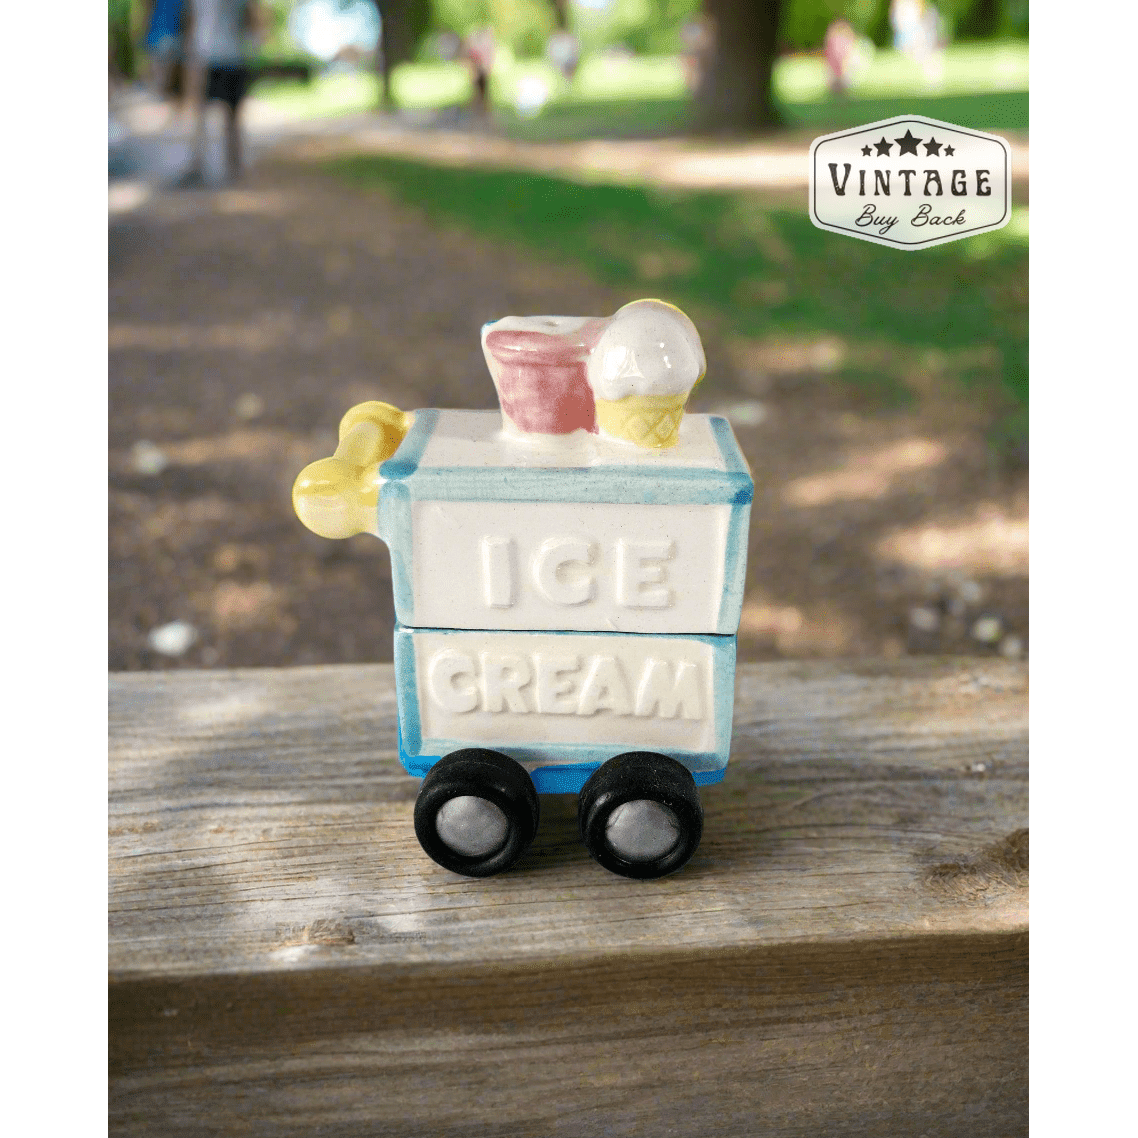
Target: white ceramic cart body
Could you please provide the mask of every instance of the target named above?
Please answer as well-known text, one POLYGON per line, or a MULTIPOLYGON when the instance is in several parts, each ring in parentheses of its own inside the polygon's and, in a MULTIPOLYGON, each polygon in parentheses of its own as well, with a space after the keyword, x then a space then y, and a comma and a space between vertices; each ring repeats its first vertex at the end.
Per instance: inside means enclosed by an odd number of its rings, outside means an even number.
POLYGON ((391 551, 396 614, 395 657, 402 762, 409 773, 422 777, 441 757, 470 746, 495 750, 526 767, 538 792, 579 792, 591 774, 617 753, 645 750, 673 757, 702 785, 722 779, 730 750, 736 639, 743 593, 752 479, 726 419, 698 414, 685 415, 676 446, 650 452, 579 429, 564 437, 529 439, 504 431, 498 412, 420 410, 399 449, 382 467, 377 531, 391 551))

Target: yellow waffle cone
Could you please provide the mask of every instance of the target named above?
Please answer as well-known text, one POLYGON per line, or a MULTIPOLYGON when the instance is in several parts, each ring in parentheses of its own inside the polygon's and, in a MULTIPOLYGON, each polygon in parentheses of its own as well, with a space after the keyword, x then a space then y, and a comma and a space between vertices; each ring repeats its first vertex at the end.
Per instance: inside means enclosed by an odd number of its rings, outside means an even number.
POLYGON ((596 399, 595 406, 597 423, 604 434, 631 442, 646 448, 659 449, 674 446, 677 442, 688 393, 672 395, 634 395, 615 401, 596 399))

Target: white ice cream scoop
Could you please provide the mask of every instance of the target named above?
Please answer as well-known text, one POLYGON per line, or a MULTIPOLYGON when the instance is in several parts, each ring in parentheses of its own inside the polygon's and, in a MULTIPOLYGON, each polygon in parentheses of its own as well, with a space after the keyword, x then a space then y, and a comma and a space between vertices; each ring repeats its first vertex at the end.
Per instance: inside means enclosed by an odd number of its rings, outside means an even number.
POLYGON ((618 310, 596 344, 589 361, 588 374, 589 383, 597 399, 613 402, 632 396, 662 396, 687 395, 706 371, 706 359, 698 332, 692 322, 682 311, 663 301, 648 299, 633 302, 618 310))

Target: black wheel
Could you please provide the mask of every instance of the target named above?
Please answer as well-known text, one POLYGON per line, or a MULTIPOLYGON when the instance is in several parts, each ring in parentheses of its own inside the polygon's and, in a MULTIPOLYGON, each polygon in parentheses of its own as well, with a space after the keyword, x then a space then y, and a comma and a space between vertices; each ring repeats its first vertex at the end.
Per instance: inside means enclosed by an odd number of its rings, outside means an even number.
POLYGON ((429 770, 421 785, 414 811, 415 832, 423 849, 439 866, 469 877, 487 877, 511 867, 529 846, 536 834, 539 818, 539 800, 531 778, 521 765, 501 753, 484 749, 464 749, 444 757, 429 770))
POLYGON ((675 759, 652 752, 629 752, 610 759, 591 776, 580 793, 578 815, 583 841, 592 857, 609 871, 632 878, 655 878, 674 872, 687 862, 698 847, 702 834, 703 810, 692 774, 675 759))

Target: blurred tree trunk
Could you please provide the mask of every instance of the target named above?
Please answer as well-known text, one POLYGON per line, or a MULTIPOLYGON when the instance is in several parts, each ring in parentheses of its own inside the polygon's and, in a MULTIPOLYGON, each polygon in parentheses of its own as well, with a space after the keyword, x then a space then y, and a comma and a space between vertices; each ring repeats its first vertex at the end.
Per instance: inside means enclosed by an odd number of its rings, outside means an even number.
POLYGON ((391 94, 391 74, 396 66, 413 59, 431 24, 430 0, 373 0, 379 11, 382 25, 380 45, 376 53, 376 68, 380 81, 380 109, 390 109, 393 105, 391 94))
POLYGON ((569 0, 551 0, 551 6, 555 22, 555 27, 559 30, 568 30, 568 8, 569 0))
POLYGON ((705 131, 763 131, 782 124, 772 99, 772 73, 784 0, 704 0, 704 13, 714 26, 714 41, 696 93, 697 125, 705 131))
POLYGON ((1003 5, 997 0, 978 0, 957 18, 955 32, 957 37, 967 39, 987 39, 995 37, 1001 29, 1003 5))
POLYGON ((134 29, 132 25, 132 6, 130 0, 110 0, 108 7, 108 53, 109 71, 112 76, 121 80, 129 80, 136 77, 136 62, 134 29))

